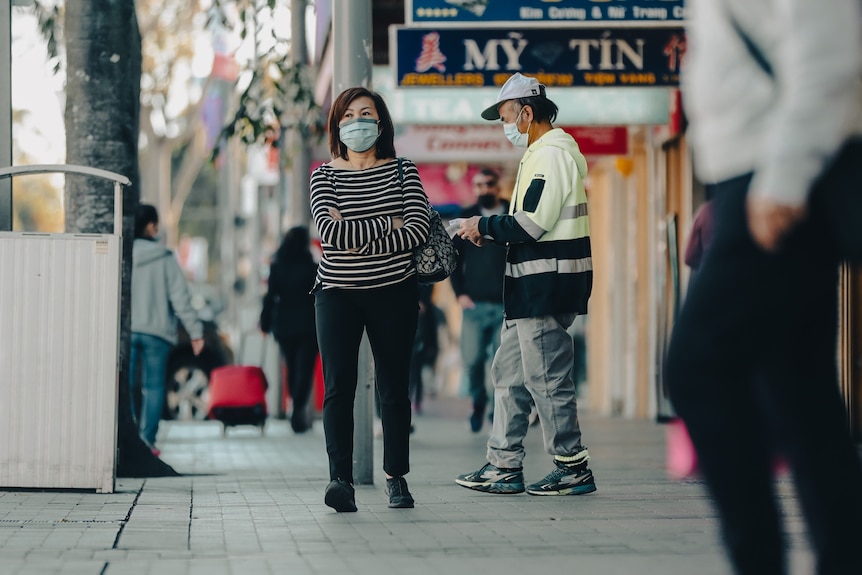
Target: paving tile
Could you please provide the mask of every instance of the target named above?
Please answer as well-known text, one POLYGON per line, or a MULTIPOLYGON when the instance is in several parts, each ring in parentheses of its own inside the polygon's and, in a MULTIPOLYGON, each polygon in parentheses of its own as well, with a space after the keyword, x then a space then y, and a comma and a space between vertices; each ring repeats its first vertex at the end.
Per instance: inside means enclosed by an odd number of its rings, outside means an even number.
MULTIPOLYGON (((571 572, 574 559, 579 572, 628 575, 725 574, 729 571, 719 539, 715 513, 700 481, 669 481, 664 474, 664 428, 652 422, 599 417, 584 413, 581 418, 599 488, 597 493, 582 497, 546 498, 482 494, 454 485, 454 476, 481 466, 485 456, 485 435, 469 433, 462 420, 469 411, 468 399, 428 400, 411 441, 411 472, 407 478, 418 505, 412 510, 389 510, 383 487, 381 441, 374 441, 375 486, 357 486, 357 514, 337 514, 322 503, 329 472, 320 422, 309 433, 296 437, 284 421, 271 421, 264 436, 251 429, 235 429, 222 438, 220 426, 212 422, 165 422, 159 439, 165 461, 185 475, 175 478, 118 478, 116 494, 39 491, 0 492, 0 575, 81 573, 135 575, 228 575, 344 573, 362 575, 385 572, 409 575, 483 573, 530 575, 535 572, 571 572)), ((812 572, 813 560, 791 482, 783 480, 777 486, 787 520, 793 575, 812 572)), ((544 476, 552 462, 543 451, 540 429, 534 427, 526 440, 525 474, 528 481, 544 476)))

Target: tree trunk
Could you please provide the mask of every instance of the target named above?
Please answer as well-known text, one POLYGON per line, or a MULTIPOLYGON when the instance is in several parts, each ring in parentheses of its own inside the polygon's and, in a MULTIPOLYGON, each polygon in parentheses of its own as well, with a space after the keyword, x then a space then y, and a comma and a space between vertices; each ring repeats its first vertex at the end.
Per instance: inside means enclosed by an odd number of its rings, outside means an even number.
MULTIPOLYGON (((65 24, 67 59, 66 107, 65 112, 67 162, 114 171, 127 176, 133 184, 124 191, 123 212, 123 244, 119 397, 117 476, 145 477, 178 475, 172 468, 155 457, 139 438, 136 426, 131 416, 129 397, 130 291, 134 214, 138 202, 139 178, 137 150, 139 125, 139 101, 141 68, 141 43, 136 19, 134 0, 91 0, 87 2, 67 2, 65 24)), ((66 176, 66 219, 68 232, 109 233, 113 226, 113 185, 107 181, 77 176, 66 176)))

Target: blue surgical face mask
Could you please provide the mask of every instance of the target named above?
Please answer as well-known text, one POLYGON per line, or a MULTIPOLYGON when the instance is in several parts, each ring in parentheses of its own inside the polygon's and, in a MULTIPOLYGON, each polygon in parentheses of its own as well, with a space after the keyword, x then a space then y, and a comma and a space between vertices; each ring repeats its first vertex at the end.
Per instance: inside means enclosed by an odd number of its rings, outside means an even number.
POLYGON ((342 143, 349 149, 355 152, 364 152, 372 148, 375 144, 379 136, 378 121, 370 118, 357 118, 348 121, 340 125, 339 130, 339 136, 342 143))
POLYGON ((516 147, 527 148, 529 140, 529 131, 530 123, 527 128, 527 133, 520 133, 517 124, 520 119, 523 109, 522 107, 514 123, 504 124, 503 126, 504 132, 508 140, 516 147))

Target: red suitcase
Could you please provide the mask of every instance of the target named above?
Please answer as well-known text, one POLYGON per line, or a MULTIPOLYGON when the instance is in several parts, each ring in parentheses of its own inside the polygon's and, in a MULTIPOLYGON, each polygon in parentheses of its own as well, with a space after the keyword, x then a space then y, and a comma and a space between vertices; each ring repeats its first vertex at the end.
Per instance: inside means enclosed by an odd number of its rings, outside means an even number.
POLYGON ((265 374, 261 368, 256 366, 230 365, 211 370, 209 387, 209 417, 223 423, 223 433, 226 434, 228 427, 239 425, 254 425, 259 427, 262 435, 268 412, 265 394, 268 386, 265 374))

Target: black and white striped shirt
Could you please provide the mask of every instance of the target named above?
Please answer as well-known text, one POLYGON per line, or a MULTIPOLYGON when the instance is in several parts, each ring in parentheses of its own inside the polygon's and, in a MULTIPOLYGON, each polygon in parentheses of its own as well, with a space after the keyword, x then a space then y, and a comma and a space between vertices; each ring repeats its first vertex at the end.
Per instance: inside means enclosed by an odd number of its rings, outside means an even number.
POLYGON ((312 173, 310 184, 310 197, 312 216, 321 238, 323 256, 318 269, 318 283, 324 289, 336 287, 341 288, 364 289, 396 284, 416 274, 411 252, 427 239, 429 227, 429 205, 416 166, 411 161, 403 159, 403 190, 399 181, 397 160, 364 170, 337 169, 325 163, 312 173), (396 231, 392 229, 394 216, 403 218, 404 225, 396 231), (329 213, 329 208, 337 208, 344 220, 335 220, 329 213))

